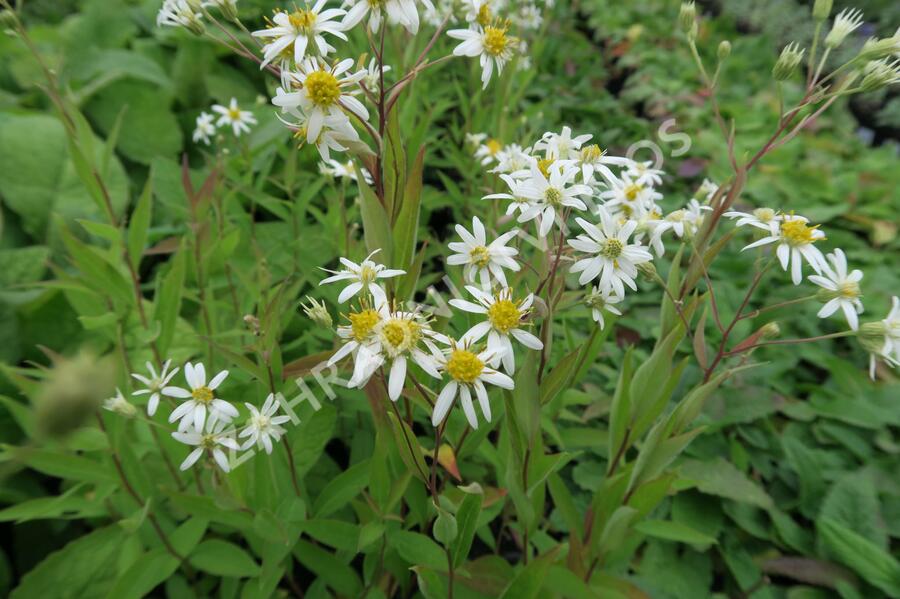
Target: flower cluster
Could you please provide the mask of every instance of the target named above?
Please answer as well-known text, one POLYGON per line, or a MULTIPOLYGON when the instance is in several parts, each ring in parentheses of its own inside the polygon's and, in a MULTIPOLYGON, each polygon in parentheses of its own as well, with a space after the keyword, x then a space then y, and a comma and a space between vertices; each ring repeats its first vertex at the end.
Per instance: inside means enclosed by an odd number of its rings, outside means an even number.
MULTIPOLYGON (((278 414, 279 406, 275 395, 270 393, 260 408, 245 402, 249 417, 239 433, 231 426, 240 413, 233 404, 217 396, 217 391, 230 373, 224 369, 208 380, 205 366, 201 363, 186 363, 183 367, 185 386, 170 384, 180 368, 170 369, 172 360, 167 360, 158 374, 152 363, 146 363, 147 375, 135 373, 130 375, 144 387, 134 391, 133 396, 149 395, 147 414, 152 417, 156 412, 162 396, 182 401, 170 412, 168 423, 177 423, 177 430, 171 434, 178 441, 194 447, 180 466, 182 471, 190 467, 205 453, 225 472, 231 469, 225 450, 245 451, 255 447, 271 454, 274 445, 286 432, 282 425, 290 420, 290 416, 278 414), (244 438, 243 444, 237 441, 244 438)), ((137 410, 118 389, 116 395, 104 402, 103 407, 127 417, 135 417, 137 410)))
POLYGON ((252 112, 240 108, 236 98, 232 98, 227 106, 216 104, 212 105, 211 111, 219 117, 203 110, 197 118, 192 138, 195 143, 201 142, 209 146, 219 127, 231 128, 235 137, 239 137, 243 133, 250 133, 250 125, 254 125, 258 122, 252 112))

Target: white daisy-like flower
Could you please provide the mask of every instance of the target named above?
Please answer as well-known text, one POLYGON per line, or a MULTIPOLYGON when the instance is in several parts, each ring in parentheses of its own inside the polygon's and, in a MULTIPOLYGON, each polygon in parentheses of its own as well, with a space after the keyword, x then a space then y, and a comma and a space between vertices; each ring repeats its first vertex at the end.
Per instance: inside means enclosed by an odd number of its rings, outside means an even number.
POLYGON ((131 393, 134 396, 150 394, 147 405, 147 412, 149 416, 153 416, 157 409, 159 403, 160 395, 171 380, 179 370, 178 366, 170 371, 171 360, 167 360, 163 365, 162 370, 158 375, 152 363, 148 361, 145 365, 149 373, 149 377, 135 373, 131 373, 132 377, 144 385, 147 388, 137 390, 131 393))
POLYGON ((527 171, 534 160, 530 153, 530 149, 525 149, 521 146, 517 144, 508 144, 493 157, 497 163, 495 167, 488 172, 494 173, 514 173, 520 171, 527 171))
POLYGON ((197 462, 204 452, 209 452, 220 468, 227 473, 231 470, 228 459, 223 448, 235 450, 241 449, 234 438, 232 430, 225 431, 225 426, 229 423, 213 418, 206 420, 205 428, 191 425, 190 429, 173 432, 171 436, 181 443, 195 447, 180 465, 180 470, 185 471, 197 462))
POLYGON ((738 211, 729 211, 724 213, 723 216, 733 219, 737 219, 735 225, 739 227, 748 225, 776 234, 784 215, 773 209, 764 207, 754 209, 751 213, 747 213, 738 211))
POLYGON ((245 401, 245 405, 250 412, 250 416, 245 427, 238 436, 247 438, 241 446, 240 450, 246 450, 255 445, 264 449, 267 454, 272 454, 273 442, 277 443, 286 431, 281 425, 290 421, 290 415, 276 415, 279 409, 279 404, 274 393, 269 393, 261 409, 245 401))
POLYGON ((476 352, 464 342, 459 343, 451 342, 450 347, 444 351, 441 363, 441 370, 447 373, 450 379, 441 391, 435 403, 432 416, 432 425, 437 426, 443 422, 457 397, 459 397, 465 415, 472 429, 478 429, 478 421, 472 400, 473 391, 477 398, 486 422, 491 422, 491 409, 485 383, 512 390, 515 382, 507 375, 499 372, 487 365, 496 357, 493 353, 487 350, 476 352))
POLYGON ((613 290, 616 296, 621 298, 625 297, 624 284, 636 291, 635 278, 638 274, 637 265, 652 260, 652 256, 646 248, 638 243, 630 243, 629 239, 638 225, 635 221, 630 220, 620 225, 602 208, 599 215, 601 221, 599 227, 581 218, 576 218, 576 222, 587 233, 567 242, 575 250, 591 255, 575 262, 569 272, 580 273, 579 284, 583 285, 599 277, 598 287, 602 290, 613 290))
POLYGON ((282 87, 278 89, 271 103, 296 116, 300 113, 306 116, 306 141, 311 144, 316 141, 325 125, 325 121, 330 117, 348 120, 345 110, 353 113, 363 120, 368 120, 369 114, 364 105, 353 95, 359 91, 359 82, 367 76, 365 68, 354 73, 347 73, 354 66, 354 60, 349 58, 331 66, 320 59, 308 58, 298 65, 298 71, 288 74, 293 86, 301 88, 297 91, 285 91, 282 87))
POLYGON ((126 400, 119 388, 116 388, 116 394, 112 397, 105 399, 102 405, 103 408, 129 418, 135 416, 137 413, 137 409, 130 403, 126 400))
POLYGON ((415 35, 418 30, 420 22, 418 11, 418 5, 422 4, 426 11, 435 9, 430 0, 384 0, 384 11, 387 15, 387 22, 391 25, 399 24, 405 28, 410 34, 415 35))
POLYGON ((361 292, 371 294, 377 307, 387 302, 387 296, 385 291, 377 281, 406 274, 405 270, 391 269, 370 259, 381 249, 374 251, 359 264, 355 263, 344 257, 338 259, 345 268, 340 271, 324 270, 333 274, 323 280, 318 284, 322 285, 340 281, 350 282, 341 292, 338 299, 338 303, 343 303, 361 292))
POLYGON ((173 410, 169 418, 169 423, 179 420, 178 431, 186 431, 192 424, 196 430, 202 430, 207 418, 227 422, 238 415, 237 409, 226 401, 215 397, 215 391, 228 375, 228 371, 224 370, 220 372, 207 383, 205 368, 202 363, 192 364, 188 361, 184 368, 185 379, 191 390, 187 390, 180 387, 167 386, 162 389, 161 393, 167 396, 186 400, 173 410))
POLYGON ((653 161, 638 162, 631 160, 628 168, 624 174, 631 178, 635 184, 652 187, 662 184, 662 177, 665 173, 662 169, 653 168, 653 161))
POLYGON ((336 364, 348 356, 352 356, 354 363, 353 373, 349 383, 351 387, 359 386, 360 381, 364 384, 380 364, 379 349, 375 339, 376 329, 385 317, 387 313, 387 304, 384 303, 374 308, 366 301, 362 301, 356 310, 351 310, 345 317, 350 324, 337 327, 337 335, 346 342, 332 355, 327 364, 331 366, 336 364))
POLYGON ((607 210, 614 210, 618 208, 628 206, 630 210, 648 209, 664 196, 655 191, 650 185, 638 182, 626 173, 622 173, 622 178, 616 177, 608 181, 609 188, 599 194, 600 198, 605 201, 604 206, 607 210))
POLYGON ((214 124, 214 116, 204 111, 196 118, 195 129, 193 132, 192 139, 194 143, 201 142, 206 145, 210 145, 210 138, 216 134, 216 127, 214 124))
POLYGON ((618 316, 622 316, 622 312, 614 305, 621 302, 623 298, 616 295, 609 289, 602 289, 598 286, 593 286, 585 297, 584 303, 591 310, 592 318, 599 326, 601 330, 605 327, 605 320, 603 314, 604 310, 618 316))
POLYGON ((708 203, 718 191, 720 186, 708 178, 705 178, 695 194, 695 197, 702 197, 708 203))
POLYGON ((499 76, 502 72, 503 68, 512 58, 519 40, 511 36, 507 35, 508 23, 495 22, 494 24, 474 29, 456 29, 447 31, 447 36, 463 41, 452 50, 455 56, 479 57, 482 73, 483 88, 486 88, 496 67, 499 76))
POLYGON ((473 135, 469 138, 471 134, 467 134, 467 141, 473 141, 476 137, 480 139, 475 143, 476 149, 474 156, 481 164, 485 166, 497 161, 500 154, 503 148, 503 144, 498 140, 493 138, 485 139, 486 135, 482 134, 473 135))
POLYGON ((498 7, 493 5, 501 3, 495 0, 465 0, 463 3, 465 21, 472 27, 478 26, 485 27, 491 24, 494 19, 494 12, 498 7))
POLYGON ((825 45, 829 48, 833 49, 841 45, 848 35, 861 26, 863 14, 859 9, 848 9, 843 10, 836 16, 831 29, 825 39, 825 45))
POLYGON ((258 122, 252 112, 240 109, 236 98, 232 98, 228 107, 217 104, 212 105, 212 110, 220 115, 216 123, 216 127, 227 126, 231 126, 235 136, 240 136, 242 132, 249 133, 250 129, 249 125, 254 125, 258 122))
POLYGON ((506 244, 519 233, 516 229, 503 234, 490 243, 487 242, 485 227, 476 215, 473 219, 473 228, 471 233, 458 223, 455 227, 457 234, 462 238, 462 242, 450 242, 447 246, 455 253, 447 257, 446 262, 450 265, 464 265, 464 277, 469 282, 475 282, 477 277, 485 289, 490 289, 492 277, 503 287, 507 287, 507 280, 503 269, 508 269, 513 272, 518 272, 521 268, 514 258, 519 252, 516 248, 506 247, 506 244))
POLYGON ((539 29, 543 22, 543 17, 540 10, 536 5, 530 4, 526 4, 520 7, 519 12, 514 15, 514 19, 518 27, 527 30, 534 30, 539 29))
POLYGON ((848 272, 848 267, 845 255, 841 249, 837 248, 834 252, 827 255, 827 262, 822 265, 822 275, 811 275, 806 278, 823 289, 818 294, 826 302, 817 315, 821 318, 827 318, 841 309, 851 329, 856 331, 859 325, 858 320, 858 314, 864 313, 859 283, 863 276, 862 271, 855 269, 848 272))
POLYGON ((667 230, 671 230, 679 238, 692 237, 699 229, 703 222, 705 211, 712 211, 711 207, 702 205, 695 199, 691 199, 685 207, 671 212, 664 217, 662 225, 656 229, 655 234, 660 236, 667 230))
POLYGON ((343 32, 343 25, 334 19, 345 15, 346 11, 334 8, 323 10, 327 0, 318 0, 311 9, 308 4, 304 4, 305 8, 298 8, 292 12, 276 12, 269 27, 253 32, 253 36, 272 40, 263 47, 264 59, 260 67, 264 67, 270 62, 278 57, 286 48, 293 47, 294 60, 298 65, 306 56, 309 45, 313 42, 317 55, 326 56, 336 49, 325 40, 325 34, 347 41, 347 37, 343 32))
POLYGON ((524 190, 527 182, 515 178, 511 175, 507 174, 500 174, 500 178, 508 185, 510 191, 507 193, 502 192, 487 195, 481 198, 487 200, 496 199, 509 200, 511 201, 506 210, 506 215, 513 215, 516 211, 523 212, 537 203, 525 196, 524 190))
POLYGON ((631 162, 628 158, 620 157, 610 156, 596 144, 583 146, 579 151, 575 163, 581 168, 583 180, 585 183, 590 185, 595 183, 594 174, 599 172, 607 182, 617 179, 608 166, 609 165, 620 167, 627 167, 631 162))
POLYGON ((746 246, 743 250, 764 246, 773 243, 777 244, 776 254, 783 269, 787 271, 790 265, 792 281, 796 286, 802 282, 802 262, 805 260, 817 274, 821 274, 825 259, 821 251, 812 244, 825 238, 825 234, 817 226, 812 227, 808 226, 808 219, 797 215, 790 214, 783 216, 778 229, 767 236, 746 246))
POLYGON ((895 295, 892 299, 892 307, 885 319, 881 321, 863 324, 861 328, 861 335, 865 341, 865 345, 870 348, 870 360, 869 371, 871 379, 875 381, 876 365, 878 359, 882 360, 891 367, 900 367, 900 299, 895 295))
MULTIPOLYGON (((346 152, 351 146, 360 144, 360 137, 345 114, 336 114, 325 117, 318 135, 312 143, 319 153, 322 160, 327 161, 331 159, 331 152, 346 152)), ((307 143, 309 124, 309 118, 304 114, 294 109, 288 109, 297 120, 292 122, 278 115, 279 119, 288 127, 294 131, 294 138, 298 140, 301 147, 307 143)), ((284 94, 283 89, 279 88, 275 94, 284 94)))
MULTIPOLYGON (((547 177, 541 170, 539 164, 532 164, 529 177, 519 191, 528 199, 533 201, 532 206, 522 212, 518 219, 519 223, 539 219, 539 234, 542 238, 547 235, 556 220, 557 212, 566 207, 584 211, 588 208, 579 197, 591 195, 591 189, 588 185, 574 183, 575 177, 580 173, 580 169, 571 163, 556 161, 547 166, 547 177)), ((565 225, 560 218, 561 226, 565 225)))
POLYGON ((437 0, 437 4, 426 5, 425 10, 423 13, 422 20, 433 27, 438 27, 444 20, 447 15, 451 15, 454 11, 454 0, 437 0))
POLYGON ((543 343, 538 337, 522 328, 533 304, 534 296, 530 294, 521 300, 514 300, 512 291, 507 287, 495 293, 488 293, 472 286, 466 286, 466 290, 479 302, 475 303, 461 299, 452 299, 449 303, 455 307, 467 312, 486 315, 486 320, 473 326, 462 336, 463 342, 476 343, 487 335, 487 351, 495 356, 490 366, 496 367, 501 361, 504 369, 509 375, 515 372, 515 359, 511 337, 529 349, 538 350, 543 349, 543 343))
POLYGON ((156 22, 158 26, 183 27, 188 29, 195 33, 199 34, 203 32, 202 14, 195 11, 187 0, 165 0, 157 15, 156 22))
MULTIPOLYGON (((409 33, 416 34, 419 26, 419 20, 417 0, 344 0, 343 8, 349 9, 342 23, 344 30, 348 30, 354 27, 369 15, 368 26, 370 31, 375 34, 380 28, 385 17, 390 25, 399 24, 406 28, 409 33)), ((423 0, 422 4, 428 9, 435 10, 430 1, 423 0)))
POLYGON ((386 73, 392 70, 390 65, 384 65, 380 68, 375 57, 373 57, 370 61, 366 70, 365 76, 362 82, 370 92, 375 92, 380 88, 382 72, 386 73))
MULTIPOLYGON (((488 137, 487 133, 466 133, 464 137, 465 139, 465 143, 471 147, 477 149, 488 137)), ((501 143, 499 148, 498 146, 498 150, 503 147, 501 143)))
POLYGON ((558 160, 577 160, 580 156, 580 151, 583 145, 592 139, 593 135, 589 134, 585 134, 572 137, 572 129, 565 125, 560 133, 550 132, 545 132, 540 140, 534 144, 534 153, 543 152, 546 157, 558 160))
MULTIPOLYGON (((357 175, 355 166, 352 160, 343 163, 334 159, 324 160, 319 165, 319 170, 321 174, 336 178, 345 178, 353 181, 357 181, 357 175)), ((365 182, 371 185, 373 181, 369 172, 360 166, 360 171, 365 182)))

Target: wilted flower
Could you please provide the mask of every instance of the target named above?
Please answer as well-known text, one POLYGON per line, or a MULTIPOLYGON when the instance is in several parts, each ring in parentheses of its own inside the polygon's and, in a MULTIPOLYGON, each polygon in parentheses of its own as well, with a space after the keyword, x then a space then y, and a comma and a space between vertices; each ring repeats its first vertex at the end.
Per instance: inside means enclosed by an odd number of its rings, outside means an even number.
POLYGON ((302 307, 306 316, 316 324, 329 329, 332 327, 333 323, 332 319, 324 303, 320 302, 313 298, 306 296, 309 303, 307 304, 301 304, 302 307))
POLYGON ((125 399, 120 389, 116 388, 116 394, 108 399, 104 400, 102 407, 107 410, 114 412, 129 418, 135 416, 137 413, 137 409, 125 399))

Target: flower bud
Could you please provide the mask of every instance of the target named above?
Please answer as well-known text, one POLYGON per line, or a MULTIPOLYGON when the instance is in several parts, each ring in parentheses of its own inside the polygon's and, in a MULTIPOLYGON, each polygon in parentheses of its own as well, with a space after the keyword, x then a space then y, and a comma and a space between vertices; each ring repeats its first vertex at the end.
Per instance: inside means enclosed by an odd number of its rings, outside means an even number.
POLYGON ((127 401, 122 394, 120 390, 116 387, 116 395, 107 399, 103 403, 103 408, 110 411, 115 412, 125 417, 130 418, 134 417, 137 413, 136 407, 127 401))
POLYGON ((692 33, 696 34, 696 7, 693 0, 689 2, 683 2, 681 5, 678 20, 679 18, 679 25, 683 32, 689 35, 692 33))
POLYGON ((307 317, 316 324, 328 328, 332 328, 333 322, 331 317, 323 303, 318 302, 314 299, 307 296, 308 305, 302 304, 301 305, 307 317))
POLYGON ((900 54, 900 30, 893 37, 881 39, 871 38, 866 41, 856 58, 859 60, 875 60, 891 56, 893 54, 900 54))
POLYGON ((103 398, 110 395, 114 387, 113 374, 115 370, 109 358, 99 359, 89 353, 82 353, 71 359, 61 359, 55 364, 34 403, 36 427, 39 435, 50 438, 58 438, 63 437, 83 425, 85 421, 100 405, 103 398))
POLYGON ((215 4, 226 19, 233 22, 238 22, 238 17, 236 4, 236 0, 215 0, 215 4))
POLYGON ((857 338, 862 347, 869 353, 880 355, 884 349, 887 330, 885 324, 881 321, 862 323, 857 332, 857 338))
POLYGON ((896 83, 900 82, 900 60, 896 60, 891 62, 886 58, 881 60, 868 62, 862 69, 863 78, 860 84, 861 92, 871 92, 896 83))
POLYGON ((651 262, 644 262, 636 265, 638 272, 646 278, 651 281, 656 281, 658 277, 657 271, 655 265, 651 262))
POLYGON ((830 15, 831 9, 832 11, 833 0, 816 0, 814 4, 812 13, 813 17, 816 21, 825 21, 830 15))
POLYGON ((728 40, 723 40, 718 47, 718 57, 719 61, 725 61, 730 55, 732 47, 731 44, 728 40))
POLYGON ((857 29, 862 23, 862 12, 857 9, 845 9, 838 14, 835 18, 831 29, 824 41, 826 47, 833 49, 841 45, 848 35, 857 29))
POLYGON ((12 10, 8 9, 0 10, 0 29, 4 30, 9 29, 16 27, 17 23, 17 18, 15 14, 12 10))
POLYGON ((795 72, 805 53, 805 49, 800 49, 796 43, 792 42, 783 49, 773 69, 773 77, 778 81, 783 81, 789 79, 795 72))
POLYGON ((766 324, 759 329, 760 339, 765 340, 777 338, 781 334, 781 330, 779 324, 773 321, 766 324))

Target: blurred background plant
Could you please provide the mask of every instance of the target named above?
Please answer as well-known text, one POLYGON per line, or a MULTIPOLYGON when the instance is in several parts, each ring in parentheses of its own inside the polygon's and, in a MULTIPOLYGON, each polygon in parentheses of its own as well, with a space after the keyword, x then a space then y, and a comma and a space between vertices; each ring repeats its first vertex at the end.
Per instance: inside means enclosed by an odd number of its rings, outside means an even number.
MULTIPOLYGON (((139 558, 157 560, 165 577, 129 582, 131 592, 163 585, 169 596, 265 596, 263 586, 249 582, 275 576, 255 561, 267 556, 263 544, 293 542, 297 578, 309 596, 357 596, 370 588, 373 570, 384 567, 411 593, 417 577, 406 569, 441 550, 418 537, 398 535, 381 545, 379 531, 350 521, 369 510, 358 475, 376 440, 363 393, 345 390, 288 434, 304 497, 295 503, 290 480, 255 490, 241 501, 268 506, 250 517, 215 492, 203 502, 179 492, 187 477, 162 494, 154 483, 171 477, 154 444, 177 456, 173 441, 144 426, 134 439, 118 421, 109 438, 93 428, 77 428, 93 407, 77 404, 84 395, 59 393, 60 380, 85 379, 102 388, 92 356, 125 346, 134 365, 152 358, 148 337, 179 361, 205 350, 254 371, 268 365, 288 376, 291 361, 331 345, 331 335, 302 316, 293 300, 317 288, 315 267, 328 265, 360 236, 355 186, 321 176, 315 151, 298 151, 268 104, 270 85, 255 66, 206 40, 154 26, 158 0, 33 0, 20 3, 31 37, 75 110, 85 115, 77 148, 49 98, 41 66, 16 36, 0 36, 0 335, 0 434, 3 438, 0 589, 19 587, 17 596, 126 596, 121 580, 139 558), (143 290, 163 299, 145 309, 172 315, 163 331, 147 330, 137 318, 120 317, 136 307, 128 283, 111 291, 119 305, 107 306, 71 283, 72 261, 96 265, 84 248, 110 241, 110 230, 83 224, 104 221, 104 208, 79 175, 87 151, 106 184, 113 220, 121 220, 152 193, 153 210, 133 268, 143 290), (213 103, 226 104, 234 97, 260 121, 249 136, 217 139, 215 155, 190 141, 196 117, 213 103), (179 553, 210 532, 182 571, 165 551, 142 554, 142 547, 157 542, 145 523, 149 505, 164 501, 188 521, 177 529, 163 521, 179 553), (134 482, 142 506, 123 494, 109 455, 144 476, 134 482), (66 425, 46 401, 75 405, 66 425), (349 487, 334 501, 333 479, 349 487)), ((900 585, 896 556, 900 525, 898 381, 887 369, 876 384, 866 378, 864 357, 855 342, 840 339, 771 353, 771 362, 734 378, 728 391, 711 397, 700 419, 708 427, 689 448, 680 472, 691 488, 664 504, 628 543, 642 548, 637 559, 608 557, 610 595, 690 598, 710 595, 801 598, 891 596, 900 585)), ((534 68, 480 92, 477 69, 465 62, 445 66, 455 77, 422 77, 400 114, 413 144, 428 147, 420 238, 428 241, 423 260, 436 266, 452 223, 470 220, 489 184, 474 162, 464 134, 483 131, 504 143, 522 143, 566 124, 619 153, 641 138, 653 141, 664 151, 667 197, 688 200, 705 176, 719 182, 729 175, 727 152, 676 24, 679 2, 661 0, 556 2, 528 53, 534 68), (689 135, 690 151, 677 157, 675 132, 689 135)), ((741 198, 742 206, 801 207, 866 272, 867 314, 880 319, 900 285, 898 242, 900 97, 895 86, 837 104, 762 165, 741 198)), ((713 63, 719 39, 731 41, 719 98, 724 118, 734 118, 747 149, 764 142, 779 107, 770 72, 782 48, 792 41, 809 48, 811 1, 702 2, 698 45, 713 63)), ((660 294, 638 295, 578 389, 564 392, 543 416, 544 435, 576 457, 558 470, 553 483, 583 513, 608 464, 606 420, 625 348, 649 350, 660 294)), ((481 566, 482 595, 519 597, 515 580, 533 594, 578 596, 585 590, 555 565, 515 578, 510 564, 522 559, 516 541, 497 534, 507 517, 500 471, 478 522, 472 556, 481 566)), ((856 2, 868 21, 834 56, 846 59, 870 36, 889 37, 900 20, 900 4, 887 0, 856 2)), ((752 258, 734 254, 715 263, 718 300, 731 311, 739 304, 752 258)), ((463 481, 490 479, 497 459, 473 438, 451 464, 463 481)), ((775 319, 786 337, 810 337, 821 327, 815 314, 775 313, 742 324, 744 335, 775 319)), ((533 543, 547 550, 572 531, 565 505, 556 505, 533 543)), ((762 288, 761 305, 792 299, 789 285, 762 288)), ((240 0, 241 15, 270 14, 276 2, 240 0)), ((248 487, 267 476, 258 462, 235 475, 248 487)), ((258 393, 256 382, 238 379, 235 392, 258 393)), ((421 574, 419 591, 428 597, 441 594, 421 574)), ((423 448, 433 443, 427 430, 416 430, 423 448)), ((101 289, 108 282, 101 266, 95 282, 101 289)))

